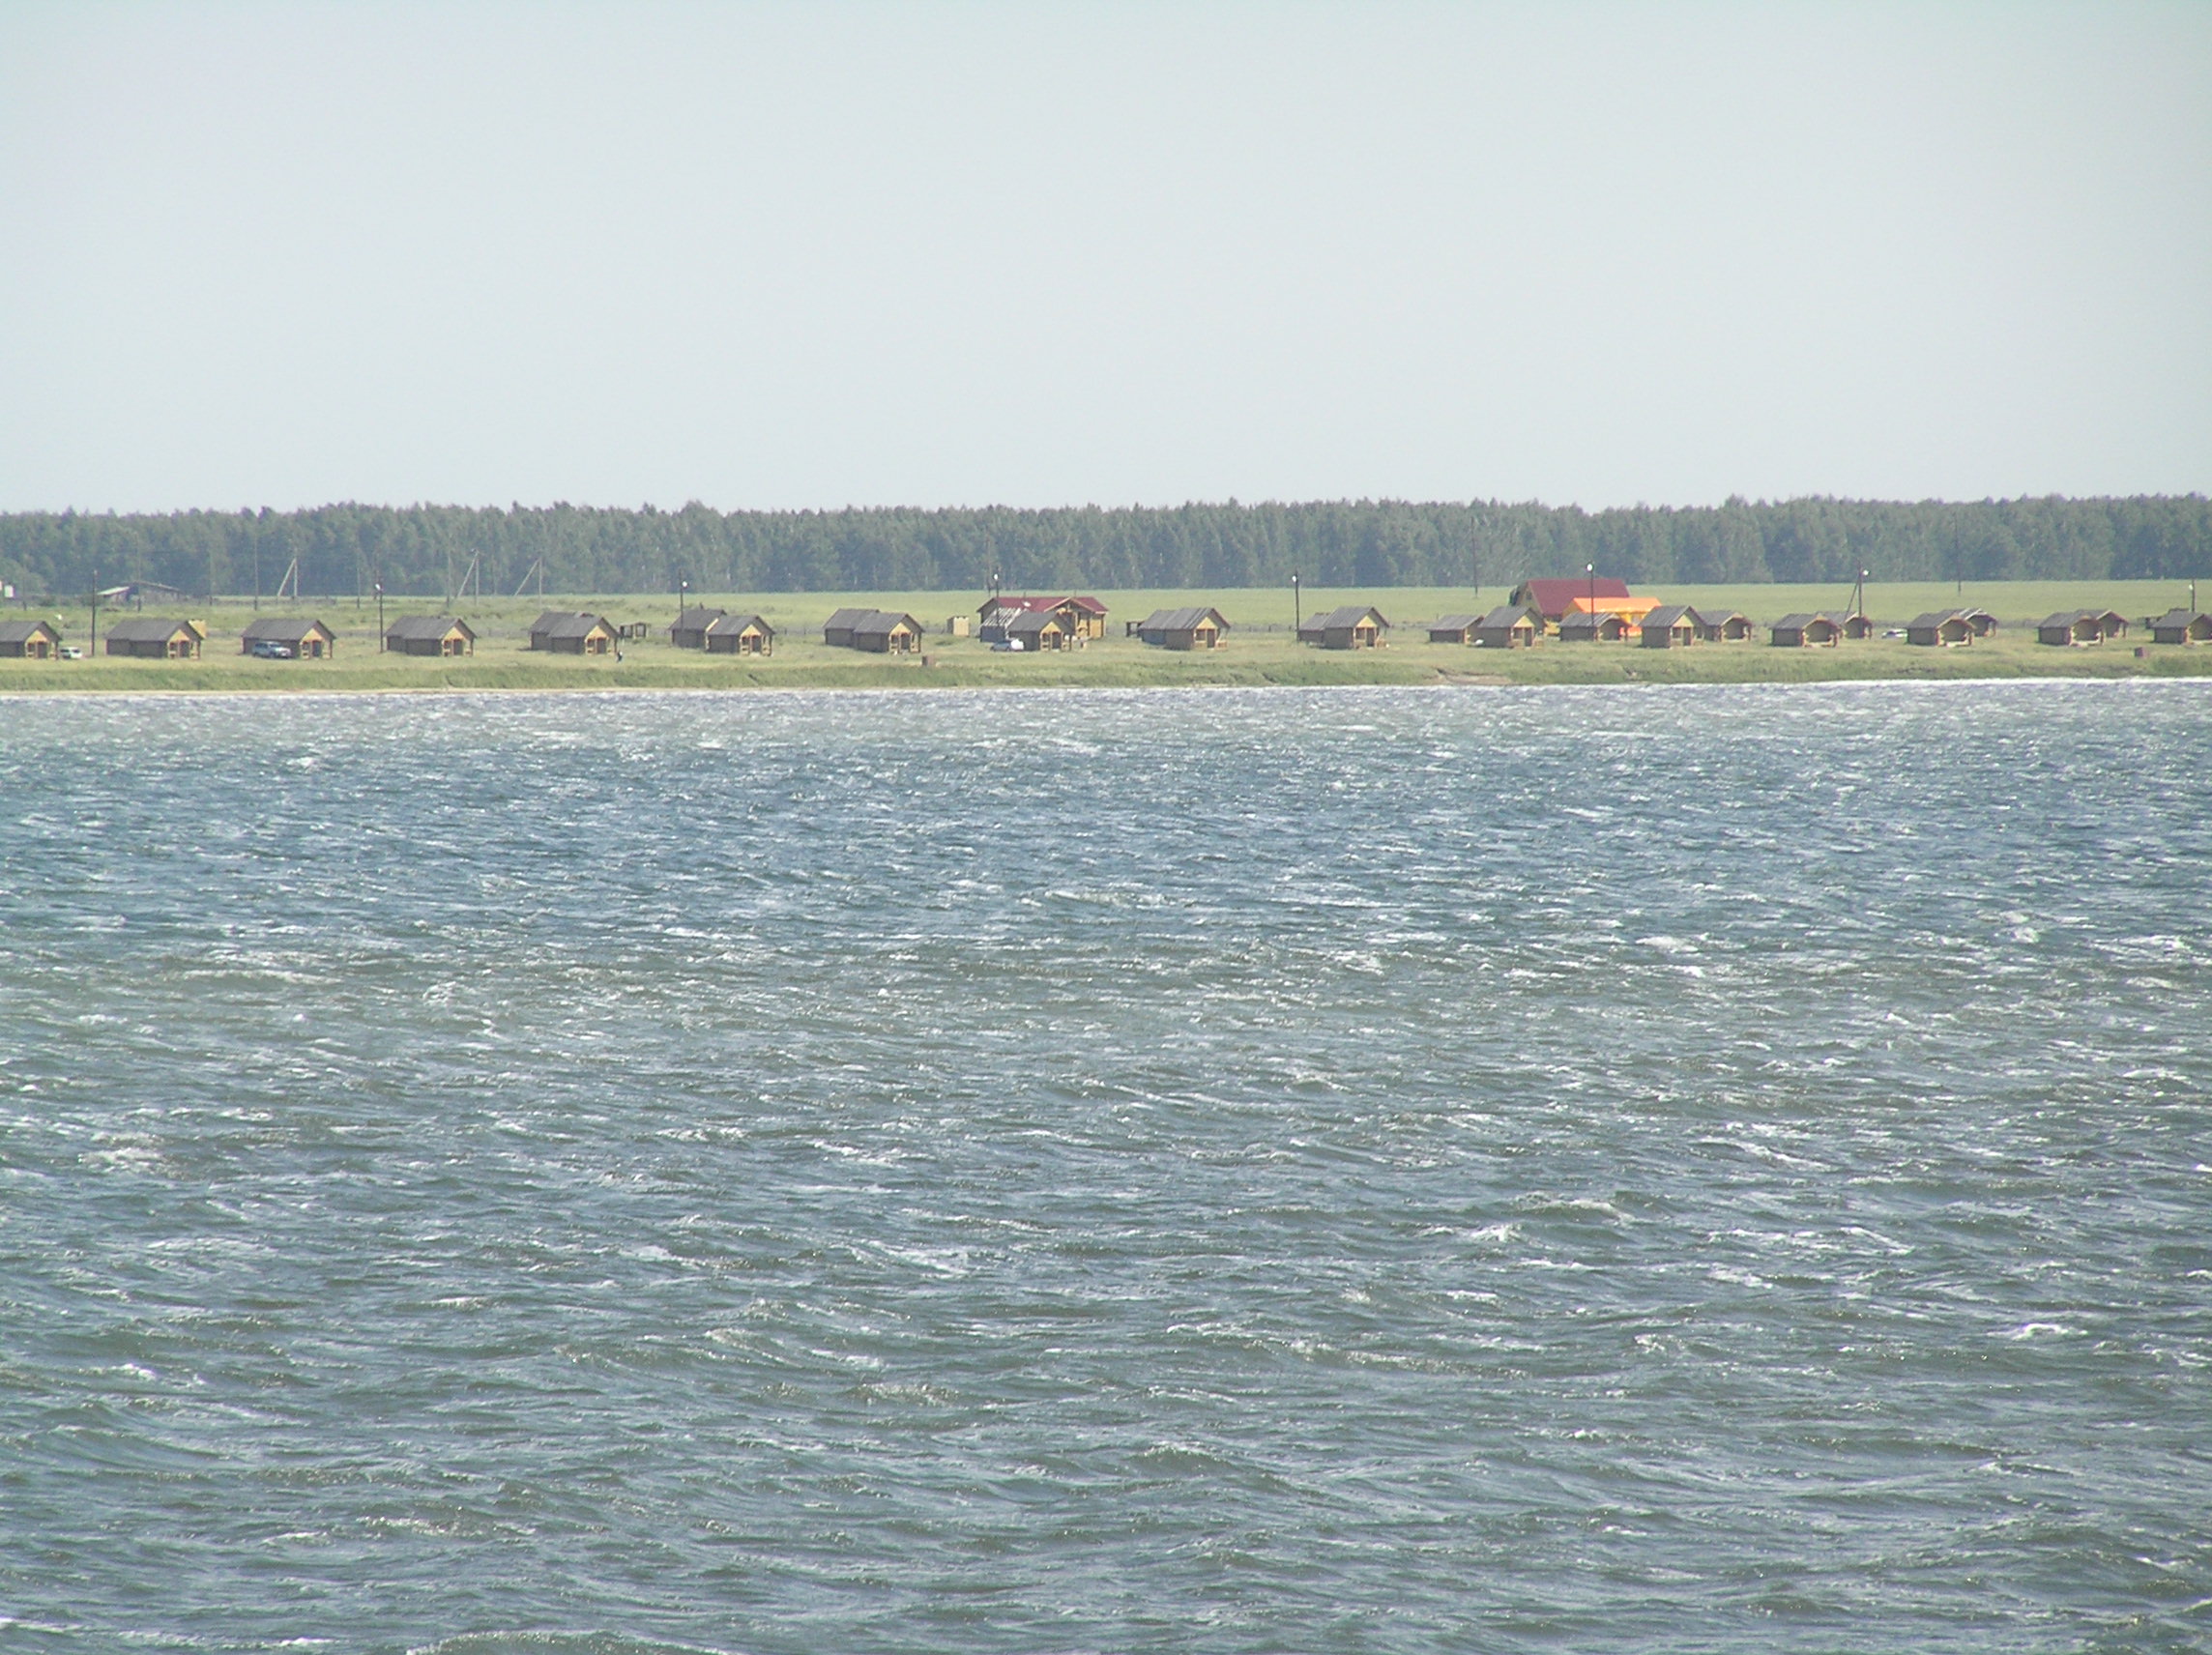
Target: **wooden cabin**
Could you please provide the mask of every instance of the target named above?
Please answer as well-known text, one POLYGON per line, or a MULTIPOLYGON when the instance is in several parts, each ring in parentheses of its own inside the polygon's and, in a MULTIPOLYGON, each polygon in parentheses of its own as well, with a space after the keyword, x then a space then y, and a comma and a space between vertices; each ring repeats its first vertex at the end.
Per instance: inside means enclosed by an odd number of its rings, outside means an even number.
POLYGON ((1796 613, 1782 618, 1770 626, 1770 643, 1776 647, 1834 647, 1843 636, 1843 624, 1836 617, 1821 613, 1796 613))
POLYGON ((1850 641, 1864 641, 1875 636, 1877 628, 1876 624, 1862 612, 1852 611, 1842 614, 1840 618, 1844 639, 1850 641))
POLYGON ((851 625, 849 647, 870 653, 899 654, 915 653, 919 650, 923 635, 922 625, 912 616, 898 612, 871 611, 851 625))
POLYGON ((1298 630, 1298 641, 1330 650, 1357 650, 1382 647, 1383 636, 1391 624, 1377 608, 1357 605, 1344 605, 1321 615, 1307 619, 1298 630))
POLYGON ((1474 628, 1473 643, 1480 648, 1525 649, 1534 647, 1543 631, 1542 617, 1533 610, 1509 603, 1496 608, 1483 617, 1474 628))
POLYGON ((1978 634, 1966 612, 1958 610, 1924 613, 1906 624, 1906 640, 1909 645, 1927 647, 1957 647, 1971 644, 1978 634))
POLYGON ((477 635, 463 620, 447 617, 413 616, 396 618, 388 627, 385 636, 387 651, 416 656, 454 657, 473 654, 477 635))
POLYGON ((737 615, 717 612, 717 617, 703 631, 703 648, 707 653, 758 656, 772 655, 774 634, 772 626, 757 614, 737 615))
POLYGON ((1701 642, 1744 642, 1752 639, 1755 629, 1754 624, 1740 612, 1692 608, 1689 612, 1698 628, 1701 642))
POLYGON ((1062 650, 1071 647, 1072 639, 1054 610, 1026 610, 1006 618, 1004 628, 1005 642, 1030 653, 1062 650))
POLYGON ((545 612, 533 623, 530 633, 530 650, 593 656, 611 653, 619 635, 616 627, 603 617, 584 612, 545 612))
POLYGON ((1635 629, 1625 616, 1615 612, 1574 611, 1564 616, 1559 623, 1558 636, 1562 642, 1591 641, 1615 643, 1625 641, 1635 629))
POLYGON ((115 622, 106 633, 105 652, 108 655, 178 660, 199 658, 207 633, 205 627, 190 620, 173 619, 136 618, 115 622))
POLYGON ((718 607, 699 606, 682 609, 669 629, 671 646, 681 649, 706 650, 708 629, 727 615, 727 611, 718 607))
POLYGON ((2212 642, 2212 613, 2176 607, 2163 616, 2153 619, 2148 623, 2153 642, 2164 645, 2195 645, 2212 642))
POLYGON ((1230 624, 1217 609, 1203 605, 1157 610, 1134 626, 1134 635, 1147 645, 1176 651, 1210 650, 1220 648, 1230 624))
POLYGON ((1631 595, 1625 582, 1615 577, 1570 576, 1556 578, 1533 578, 1526 580, 1509 595, 1509 605, 1513 608, 1533 610, 1546 624, 1560 622, 1576 598, 1628 598, 1631 595))
POLYGON ((1961 611, 1961 615, 1971 628, 1975 637, 1984 638, 1991 636, 1999 628, 1998 618, 1984 609, 1974 608, 1961 611))
POLYGON ((255 643, 276 644, 288 649, 295 659, 321 659, 335 656, 335 633, 317 619, 269 617, 255 620, 242 632, 242 653, 253 654, 255 643))
POLYGON ((1641 620, 1641 645, 1645 648, 1685 648, 1702 641, 1702 626, 1694 609, 1686 605, 1664 605, 1649 610, 1641 620))
POLYGON ((1470 614, 1454 614, 1440 617, 1426 624, 1425 628, 1429 642, 1441 644, 1471 645, 1474 633, 1482 617, 1470 614))
POLYGON ((2040 644, 2057 646, 2078 647, 2101 643, 2104 635, 2100 617, 2094 611, 2078 610, 2054 613, 2037 624, 2037 637, 2040 644))
POLYGON ((25 659, 48 660, 56 658, 62 642, 62 634, 58 627, 44 620, 0 622, 0 657, 25 659))

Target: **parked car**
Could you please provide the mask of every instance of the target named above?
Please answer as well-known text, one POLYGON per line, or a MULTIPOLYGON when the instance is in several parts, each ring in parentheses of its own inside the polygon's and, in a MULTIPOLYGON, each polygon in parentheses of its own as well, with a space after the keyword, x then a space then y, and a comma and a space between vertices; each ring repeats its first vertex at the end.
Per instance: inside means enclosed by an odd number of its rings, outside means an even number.
POLYGON ((279 641, 268 639, 255 639, 250 646, 250 653, 254 658, 269 659, 292 659, 295 653, 293 646, 279 641))
POLYGON ((79 660, 84 658, 84 653, 82 647, 65 644, 60 646, 57 651, 58 658, 69 660, 79 660))

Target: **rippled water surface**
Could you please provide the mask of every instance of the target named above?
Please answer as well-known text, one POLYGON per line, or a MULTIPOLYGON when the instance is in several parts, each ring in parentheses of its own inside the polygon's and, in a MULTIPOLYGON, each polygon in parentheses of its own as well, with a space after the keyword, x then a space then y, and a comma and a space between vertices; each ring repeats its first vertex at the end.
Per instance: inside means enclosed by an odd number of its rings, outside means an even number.
POLYGON ((2212 704, 2202 685, 2076 684, 1680 689, 9 701, 0 712, 0 1648, 650 1650, 2198 1649, 2212 1641, 2212 704))

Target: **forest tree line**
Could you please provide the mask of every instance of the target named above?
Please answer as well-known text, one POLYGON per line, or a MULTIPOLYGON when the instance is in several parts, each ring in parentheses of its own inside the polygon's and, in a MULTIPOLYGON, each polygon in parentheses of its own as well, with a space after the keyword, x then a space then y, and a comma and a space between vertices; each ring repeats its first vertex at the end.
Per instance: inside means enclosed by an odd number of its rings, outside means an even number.
POLYGON ((1851 581, 1863 567, 1877 581, 2129 578, 2212 575, 2212 500, 2195 496, 1899 503, 1823 499, 1595 510, 1529 504, 1354 502, 1100 508, 859 508, 829 512, 717 511, 695 502, 676 511, 559 506, 496 508, 336 505, 293 511, 0 514, 0 575, 25 594, 58 597, 129 582, 157 582, 197 595, 273 594, 297 564, 292 588, 307 598, 371 592, 421 596, 453 595, 475 560, 474 593, 699 592, 835 592, 1004 589, 1232 588, 1287 584, 1295 571, 1316 587, 1509 586, 1523 577, 1597 571, 1641 584, 1851 581))

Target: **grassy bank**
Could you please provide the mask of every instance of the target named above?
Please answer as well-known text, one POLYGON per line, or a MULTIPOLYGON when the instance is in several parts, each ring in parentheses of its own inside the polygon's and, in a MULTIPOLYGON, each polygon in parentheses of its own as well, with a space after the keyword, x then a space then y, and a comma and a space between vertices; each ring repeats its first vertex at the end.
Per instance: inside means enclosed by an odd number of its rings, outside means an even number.
MULTIPOLYGON (((1916 649, 1886 638, 1826 650, 1777 650, 1762 642, 1665 651, 1615 645, 1557 645, 1512 653, 1430 644, 1409 624, 1490 605, 1503 593, 1446 589, 1307 590, 1305 614, 1346 601, 1374 601, 1400 626, 1389 649, 1327 653, 1295 643, 1289 591, 1098 593, 1112 612, 1109 637, 1079 652, 1015 656, 943 632, 948 616, 973 614, 976 594, 704 595, 700 601, 762 612, 779 630, 773 656, 747 661, 671 648, 665 629, 675 606, 668 595, 571 595, 459 604, 480 638, 475 656, 448 661, 378 653, 375 605, 344 599, 258 611, 315 615, 339 632, 336 657, 327 661, 264 661, 242 655, 237 635, 257 612, 241 601, 183 605, 212 631, 204 659, 180 663, 104 657, 56 663, 0 660, 0 691, 368 691, 1082 686, 1104 687, 1476 682, 1516 683, 1755 682, 2069 676, 2109 678, 2212 675, 2212 650, 2148 646, 2138 659, 2135 639, 2083 650, 2037 645, 2030 624, 2054 609, 2110 606, 2137 618, 2188 599, 2186 584, 2165 581, 1870 588, 1868 610, 1884 623, 1965 601, 1990 609, 2006 623, 1997 636, 1960 650, 1916 649), (888 659, 823 646, 819 627, 830 610, 848 602, 910 611, 933 631, 924 658, 888 659), (529 653, 526 626, 541 607, 589 608, 618 622, 649 622, 649 638, 625 644, 621 662, 529 653), (1122 636, 1121 623, 1164 604, 1204 601, 1218 605, 1236 626, 1225 650, 1185 655, 1150 649, 1122 636)), ((1842 607, 1849 594, 1829 587, 1668 588, 1666 599, 1736 608, 1763 622, 1796 609, 1842 607)), ((90 616, 82 609, 57 617, 71 642, 88 640, 90 616)), ((436 612, 437 603, 387 600, 386 615, 436 612)))

